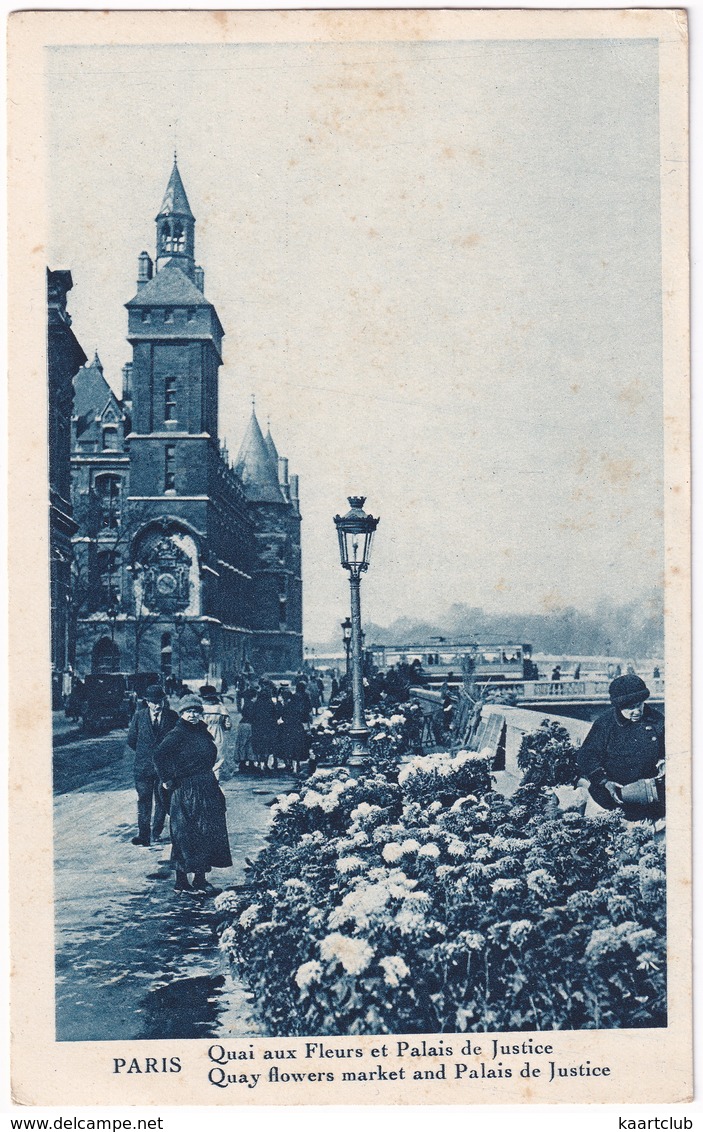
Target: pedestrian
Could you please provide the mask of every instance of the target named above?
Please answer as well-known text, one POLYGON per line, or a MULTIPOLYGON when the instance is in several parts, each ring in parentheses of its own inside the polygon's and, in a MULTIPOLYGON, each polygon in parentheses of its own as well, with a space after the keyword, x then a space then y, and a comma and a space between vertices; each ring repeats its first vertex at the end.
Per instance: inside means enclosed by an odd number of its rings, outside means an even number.
POLYGON ((658 819, 665 815, 665 742, 664 719, 660 712, 645 703, 651 694, 644 681, 637 675, 627 674, 613 679, 609 689, 611 708, 596 719, 578 754, 578 764, 582 774, 589 780, 589 793, 596 806, 606 810, 619 809, 627 820, 658 819))
POLYGON ((313 715, 317 715, 320 705, 320 693, 317 679, 314 674, 309 680, 307 684, 307 694, 309 698, 313 715))
POLYGON ((273 758, 273 766, 275 770, 279 746, 279 703, 275 686, 269 678, 261 677, 260 688, 253 705, 251 726, 252 730, 251 738, 255 764, 262 773, 269 771, 269 760, 273 758))
POLYGON ((333 676, 331 681, 330 704, 336 699, 339 694, 340 689, 338 680, 336 676, 333 676))
POLYGON ((294 695, 287 690, 284 693, 281 709, 280 751, 286 766, 296 775, 299 771, 301 762, 307 759, 309 751, 309 741, 303 718, 303 714, 306 709, 305 705, 298 697, 297 691, 294 695))
POLYGON ((249 773, 254 767, 255 759, 252 746, 252 723, 254 703, 257 695, 257 689, 254 685, 243 690, 241 705, 241 717, 237 729, 235 741, 235 753, 234 758, 239 773, 249 773))
POLYGON ((227 734, 232 728, 231 718, 227 709, 218 695, 215 686, 205 684, 199 689, 203 704, 203 719, 216 745, 218 758, 213 769, 215 777, 219 779, 225 760, 225 747, 227 734))
POLYGON ((556 665, 553 669, 551 679, 553 683, 558 684, 561 680, 561 665, 556 665))
POLYGON ((580 679, 581 669, 581 665, 579 662, 575 667, 574 671, 573 676, 574 681, 578 681, 580 679))
POLYGON ((203 720, 203 705, 200 697, 190 694, 183 697, 178 704, 178 721, 159 746, 154 761, 161 779, 171 792, 171 835, 172 845, 171 862, 176 871, 175 892, 215 895, 221 891, 208 882, 206 875, 213 868, 228 868, 232 863, 226 821, 226 802, 213 771, 217 758, 216 745, 203 720))
POLYGON ((312 712, 313 708, 311 698, 308 692, 305 680, 298 680, 296 687, 296 695, 302 721, 305 726, 310 726, 312 719, 312 712))
POLYGON ((149 846, 152 840, 157 842, 162 834, 169 805, 168 796, 163 788, 154 764, 154 754, 164 738, 178 722, 178 716, 167 704, 164 691, 160 685, 154 684, 147 687, 145 695, 145 706, 135 712, 129 726, 126 745, 134 752, 134 776, 137 793, 138 835, 131 840, 134 845, 149 846))

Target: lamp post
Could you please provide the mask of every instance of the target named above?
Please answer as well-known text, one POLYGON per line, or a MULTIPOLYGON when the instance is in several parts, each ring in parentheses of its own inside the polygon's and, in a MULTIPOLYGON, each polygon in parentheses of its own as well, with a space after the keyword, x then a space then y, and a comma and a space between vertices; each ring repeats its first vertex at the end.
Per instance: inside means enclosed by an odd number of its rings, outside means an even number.
POLYGON ((341 623, 342 634, 346 657, 346 674, 347 682, 350 678, 350 657, 352 630, 352 624, 351 619, 348 615, 341 623))
POLYGON ((363 509, 366 497, 349 497, 350 511, 344 516, 335 516, 334 520, 338 535, 341 564, 349 573, 351 597, 351 666, 353 709, 352 725, 350 732, 352 743, 351 767, 362 766, 367 753, 366 742, 368 731, 365 724, 362 661, 362 643, 360 597, 360 575, 368 569, 372 542, 379 519, 365 513, 363 509))
POLYGON ((182 640, 185 627, 185 614, 181 611, 174 613, 174 623, 176 630, 178 645, 178 673, 179 683, 182 683, 182 640))

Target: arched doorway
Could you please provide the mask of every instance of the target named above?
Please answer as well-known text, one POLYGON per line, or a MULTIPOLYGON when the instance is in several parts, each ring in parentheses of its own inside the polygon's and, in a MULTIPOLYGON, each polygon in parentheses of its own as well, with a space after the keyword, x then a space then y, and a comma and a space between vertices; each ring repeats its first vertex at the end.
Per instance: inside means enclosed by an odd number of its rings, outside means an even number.
POLYGON ((120 672, 120 650, 116 643, 107 637, 102 637, 96 643, 92 651, 92 672, 95 674, 120 672))

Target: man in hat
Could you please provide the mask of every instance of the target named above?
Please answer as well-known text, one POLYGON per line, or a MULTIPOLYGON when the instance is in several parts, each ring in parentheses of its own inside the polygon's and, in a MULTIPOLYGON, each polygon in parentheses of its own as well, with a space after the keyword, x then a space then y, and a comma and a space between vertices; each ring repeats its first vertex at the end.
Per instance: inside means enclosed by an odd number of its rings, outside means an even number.
POLYGON ((612 707, 596 719, 578 754, 578 764, 582 774, 589 780, 589 793, 598 806, 607 810, 620 809, 627 820, 656 819, 664 816, 664 770, 665 752, 663 715, 646 703, 650 693, 644 681, 635 674, 627 674, 612 680, 609 690, 612 707))
POLYGON ((149 846, 152 840, 157 841, 162 833, 168 808, 168 798, 157 775, 153 760, 153 756, 164 737, 178 723, 178 716, 167 704, 164 691, 160 685, 149 685, 145 695, 146 705, 135 712, 128 731, 127 744, 135 752, 134 771, 135 782, 138 798, 138 835, 131 840, 134 845, 149 846))

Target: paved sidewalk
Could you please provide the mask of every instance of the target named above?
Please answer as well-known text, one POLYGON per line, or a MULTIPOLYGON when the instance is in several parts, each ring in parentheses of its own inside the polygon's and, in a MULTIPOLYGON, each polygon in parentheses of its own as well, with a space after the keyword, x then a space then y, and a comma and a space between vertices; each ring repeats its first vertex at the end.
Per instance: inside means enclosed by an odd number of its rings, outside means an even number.
MULTIPOLYGON (((130 844, 135 833, 136 801, 124 732, 112 732, 108 736, 61 745, 59 758, 73 770, 63 774, 64 791, 55 797, 55 878, 57 1039, 62 1040, 107 1040, 181 1037, 250 1036, 259 1032, 250 1012, 244 989, 232 980, 228 963, 220 953, 214 932, 212 900, 176 895, 168 865, 169 843, 143 848, 130 844)), ((253 858, 262 847, 270 819, 270 804, 276 794, 292 788, 292 778, 280 776, 263 779, 238 776, 222 784, 227 800, 227 818, 233 861, 231 869, 213 870, 210 877, 221 888, 244 881, 245 857, 253 858)))

